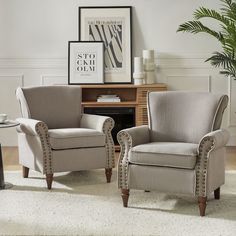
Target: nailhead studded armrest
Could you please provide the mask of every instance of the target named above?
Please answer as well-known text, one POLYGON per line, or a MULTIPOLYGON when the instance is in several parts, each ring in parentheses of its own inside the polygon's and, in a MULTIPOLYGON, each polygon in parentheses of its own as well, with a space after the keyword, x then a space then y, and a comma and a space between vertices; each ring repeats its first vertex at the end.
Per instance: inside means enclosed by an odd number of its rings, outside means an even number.
POLYGON ((87 128, 94 129, 105 134, 106 138, 105 144, 107 155, 107 159, 106 168, 114 168, 115 166, 115 159, 114 161, 115 151, 114 142, 112 137, 111 132, 114 127, 115 122, 114 121, 111 117, 97 115, 87 114, 83 114, 81 119, 80 126, 82 128, 87 128))
POLYGON ((43 122, 38 120, 25 118, 18 118, 17 120, 20 124, 19 128, 17 130, 20 132, 22 132, 29 135, 39 135, 42 131, 42 127, 47 133, 48 129, 47 125, 43 122))
POLYGON ((196 195, 205 197, 207 193, 206 192, 206 187, 207 169, 209 157, 212 151, 224 147, 227 143, 229 139, 229 132, 226 130, 221 129, 223 130, 219 130, 213 131, 205 135, 201 140, 199 144, 198 151, 198 157, 196 167, 196 177, 197 181, 196 186, 196 195))
POLYGON ((140 144, 148 143, 150 141, 149 134, 149 129, 147 125, 142 125, 144 126, 135 127, 128 129, 121 130, 117 135, 117 138, 121 148, 120 153, 118 164, 118 187, 123 189, 127 189, 128 187, 127 183, 128 177, 127 175, 128 171, 128 155, 129 151, 131 148, 140 144))

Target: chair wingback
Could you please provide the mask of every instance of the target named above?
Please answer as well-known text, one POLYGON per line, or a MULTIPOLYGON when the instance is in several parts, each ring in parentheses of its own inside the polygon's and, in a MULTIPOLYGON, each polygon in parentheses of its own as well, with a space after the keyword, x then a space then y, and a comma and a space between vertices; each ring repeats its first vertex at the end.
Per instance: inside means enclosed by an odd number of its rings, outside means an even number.
POLYGON ((81 115, 81 88, 78 86, 38 86, 40 87, 18 88, 16 92, 16 96, 20 103, 22 116, 25 118, 30 118, 39 120, 43 121, 47 124, 49 128, 66 128, 79 127, 80 123, 81 115))
POLYGON ((220 128, 222 120, 223 113, 228 103, 228 95, 215 94, 204 92, 171 92, 150 92, 148 95, 148 112, 151 141, 187 142, 192 143, 198 143, 203 136, 209 132, 220 128))

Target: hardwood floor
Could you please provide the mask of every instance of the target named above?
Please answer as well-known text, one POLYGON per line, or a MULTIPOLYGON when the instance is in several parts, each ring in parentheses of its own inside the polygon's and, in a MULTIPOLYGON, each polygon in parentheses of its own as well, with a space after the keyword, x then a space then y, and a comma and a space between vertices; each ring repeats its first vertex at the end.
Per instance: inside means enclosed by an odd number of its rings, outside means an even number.
POLYGON ((226 147, 226 170, 236 170, 236 147, 226 147))
POLYGON ((22 168, 20 164, 19 166, 19 159, 18 148, 16 147, 2 147, 2 152, 3 162, 4 170, 21 170, 22 168))
MULTIPOLYGON (((22 168, 18 163, 18 148, 16 147, 2 147, 3 162, 4 166, 4 170, 21 170, 22 168)), ((226 170, 236 170, 236 147, 227 147, 226 150, 226 170)), ((119 154, 120 153, 116 152, 116 161, 118 158, 119 154)))

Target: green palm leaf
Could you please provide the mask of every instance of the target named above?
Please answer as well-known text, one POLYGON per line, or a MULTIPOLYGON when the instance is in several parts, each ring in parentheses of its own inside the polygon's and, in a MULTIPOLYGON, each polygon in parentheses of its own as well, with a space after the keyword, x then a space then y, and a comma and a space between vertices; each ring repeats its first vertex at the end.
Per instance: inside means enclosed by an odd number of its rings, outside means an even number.
POLYGON ((208 9, 204 7, 200 7, 199 9, 194 12, 194 18, 197 20, 204 18, 211 18, 219 21, 226 25, 227 25, 231 24, 231 20, 227 17, 223 15, 222 15, 216 11, 214 10, 208 9))
POLYGON ((226 68, 232 65, 232 58, 227 53, 223 52, 222 53, 218 52, 214 52, 212 56, 205 61, 206 62, 210 61, 213 66, 217 67, 221 67, 226 68))
POLYGON ((177 32, 189 32, 194 34, 201 33, 207 33, 218 39, 218 40, 223 42, 224 40, 224 38, 221 32, 217 32, 213 30, 212 30, 204 25, 199 21, 188 21, 187 23, 181 24, 177 30, 177 32))
POLYGON ((205 7, 201 7, 195 11, 193 15, 195 20, 191 21, 188 21, 178 26, 177 32, 187 32, 195 34, 200 33, 205 33, 210 35, 217 39, 221 44, 223 52, 214 52, 212 56, 205 61, 210 61, 212 66, 216 67, 220 67, 224 69, 219 73, 226 75, 230 75, 236 79, 236 58, 235 54, 236 50, 236 0, 220 0, 222 4, 222 7, 219 12, 215 10, 209 9, 205 7), (204 18, 209 18, 216 21, 218 23, 221 30, 217 31, 210 28, 203 24, 200 20, 204 18))

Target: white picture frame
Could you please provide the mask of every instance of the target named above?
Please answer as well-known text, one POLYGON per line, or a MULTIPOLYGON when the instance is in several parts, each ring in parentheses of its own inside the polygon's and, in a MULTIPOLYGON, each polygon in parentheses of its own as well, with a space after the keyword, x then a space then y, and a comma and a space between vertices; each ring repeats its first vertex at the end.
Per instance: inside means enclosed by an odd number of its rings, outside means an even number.
POLYGON ((68 44, 68 85, 89 84, 104 84, 104 45, 102 41, 90 42, 92 41, 69 41, 68 44))

